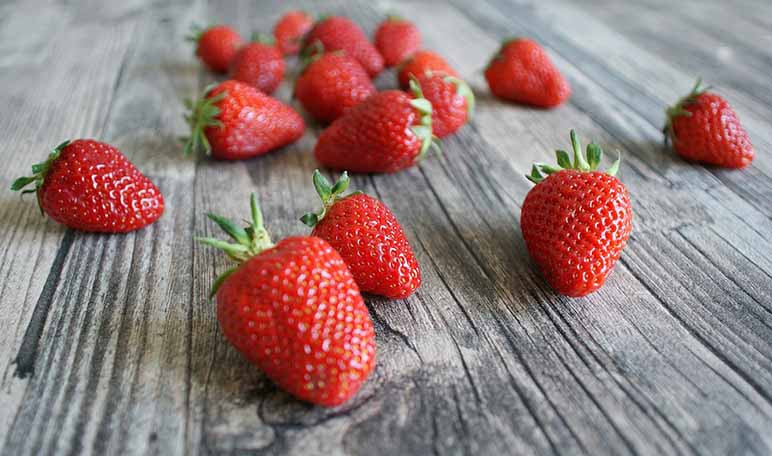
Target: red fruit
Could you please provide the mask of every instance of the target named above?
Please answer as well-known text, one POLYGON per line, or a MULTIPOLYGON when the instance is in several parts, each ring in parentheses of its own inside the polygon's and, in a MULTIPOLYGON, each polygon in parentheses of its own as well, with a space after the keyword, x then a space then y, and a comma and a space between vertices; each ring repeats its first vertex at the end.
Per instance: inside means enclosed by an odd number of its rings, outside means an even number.
POLYGON ((383 70, 383 59, 377 50, 369 41, 362 30, 352 21, 346 18, 337 16, 331 16, 317 22, 307 36, 305 40, 305 49, 312 50, 316 42, 320 42, 324 50, 329 51, 341 50, 358 61, 372 78, 383 70))
POLYGON ((614 175, 618 169, 619 159, 606 172, 596 171, 602 156, 602 148, 592 143, 587 148, 587 161, 583 156, 575 133, 572 129, 571 137, 574 154, 574 164, 570 162, 569 155, 564 151, 557 151, 558 167, 537 163, 528 178, 537 184, 528 193, 523 204, 521 214, 521 228, 528 251, 548 282, 558 293, 573 297, 584 296, 600 288, 618 260, 631 232, 633 213, 629 194, 626 188, 614 175))
POLYGON ((700 87, 701 82, 699 79, 690 94, 683 98, 675 105, 667 109, 667 122, 664 129, 666 141, 670 141, 678 154, 685 159, 730 168, 743 168, 750 164, 754 157, 754 149, 746 132, 729 103, 719 95, 700 87))
POLYGON ((439 55, 431 51, 422 50, 415 53, 407 60, 402 63, 398 69, 398 80, 401 88, 405 90, 408 88, 411 76, 418 77, 428 72, 435 72, 449 76, 458 77, 456 71, 439 55))
POLYGON ((374 94, 339 118, 321 133, 314 150, 315 157, 322 164, 330 168, 358 172, 393 172, 410 167, 427 151, 432 142, 431 113, 431 104, 419 94, 413 99, 403 91, 391 90, 374 94))
POLYGON ((439 139, 455 132, 471 118, 474 110, 474 94, 466 83, 457 78, 430 71, 416 79, 425 97, 432 105, 432 127, 434 135, 439 139))
POLYGON ((326 241, 316 237, 289 237, 273 245, 262 221, 255 194, 251 198, 252 218, 250 226, 243 230, 230 220, 214 215, 209 215, 236 243, 207 238, 198 241, 221 249, 238 264, 221 275, 215 283, 213 293, 216 297, 218 321, 225 336, 250 362, 255 364, 279 387, 300 399, 328 407, 344 403, 356 393, 372 371, 375 363, 375 343, 372 322, 354 279, 342 258, 326 241))
POLYGON ((562 75, 552 63, 549 57, 540 45, 529 39, 516 38, 504 42, 498 52, 492 59, 485 71, 485 76, 491 91, 495 96, 502 99, 539 107, 548 108, 560 105, 570 97, 571 91, 569 84, 562 75))
POLYGON ((414 24, 397 16, 389 16, 386 20, 379 25, 375 34, 375 43, 376 47, 384 59, 385 66, 390 67, 395 66, 410 56, 420 48, 421 44, 421 34, 414 24))
POLYGON ((298 78, 296 82, 294 95, 311 115, 321 122, 331 122, 339 117, 348 110, 376 92, 375 88, 367 73, 356 60, 338 51, 330 53, 326 53, 311 61, 298 78))
POLYGON ((323 206, 321 212, 306 214, 301 220, 313 229, 311 235, 324 239, 336 250, 346 262, 361 291, 385 296, 392 299, 404 299, 411 295, 421 284, 420 268, 401 226, 392 213, 381 201, 359 192, 345 196, 341 196, 348 186, 350 180, 345 172, 333 186, 317 169, 313 177, 315 187, 322 201, 323 206))
POLYGON ((74 229, 94 232, 121 233, 136 230, 156 221, 164 212, 164 199, 159 189, 145 176, 117 149, 109 144, 87 139, 65 141, 53 150, 46 161, 32 166, 33 175, 17 179, 12 186, 12 190, 20 190, 30 184, 35 183, 35 190, 24 190, 23 193, 36 193, 41 210, 56 221, 74 229))
POLYGON ((293 55, 298 53, 304 36, 310 31, 313 26, 313 20, 311 16, 303 11, 291 11, 280 18, 280 19, 275 25, 273 33, 276 40, 277 46, 284 55, 293 55))
POLYGON ((192 36, 187 39, 196 43, 196 49, 195 54, 212 70, 218 72, 226 72, 232 59, 243 42, 239 34, 229 26, 219 25, 204 29, 194 27, 192 36))
POLYGON ((305 126, 302 117, 291 107, 259 91, 250 85, 234 80, 226 80, 213 88, 205 90, 204 95, 197 101, 186 100, 186 105, 192 112, 184 117, 191 127, 191 136, 186 138, 184 150, 186 155, 202 150, 216 158, 226 160, 235 160, 255 157, 294 142, 302 136, 305 126))
POLYGON ((230 78, 250 85, 267 94, 271 94, 278 88, 284 75, 285 65, 282 55, 274 45, 262 38, 257 38, 257 41, 246 44, 239 50, 232 60, 230 67, 230 78))

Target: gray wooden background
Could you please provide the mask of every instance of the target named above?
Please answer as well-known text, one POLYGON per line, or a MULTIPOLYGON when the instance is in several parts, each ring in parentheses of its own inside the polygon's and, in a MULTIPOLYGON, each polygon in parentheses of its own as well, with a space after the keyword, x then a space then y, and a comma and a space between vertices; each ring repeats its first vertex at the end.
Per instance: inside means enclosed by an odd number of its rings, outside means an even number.
MULTIPOLYGON (((724 2, 520 0, 433 2, 343 0, 328 2, 229 0, 206 2, 133 0, 76 2, 24 0, 0 5, 0 180, 4 189, 64 138, 95 137, 116 145, 162 188, 168 205, 162 220, 148 228, 122 237, 71 232, 40 216, 34 200, 0 189, 0 453, 7 455, 88 454, 496 455, 505 454, 770 454, 772 450, 772 127, 772 5, 766 0, 724 2), (246 34, 255 29, 267 31, 282 13, 294 7, 350 15, 370 33, 388 11, 398 11, 419 24, 427 48, 441 52, 473 87, 480 101, 474 122, 444 142, 444 153, 396 175, 355 176, 353 186, 380 197, 404 225, 423 269, 424 286, 407 301, 367 300, 377 331, 378 365, 369 382, 351 402, 336 409, 313 408, 280 392, 223 340, 207 295, 214 276, 228 264, 221 254, 193 243, 193 237, 218 234, 203 214, 213 210, 232 216, 246 214, 248 193, 257 191, 274 238, 308 232, 296 218, 318 204, 309 177, 315 165, 311 152, 319 127, 311 123, 302 141, 259 159, 235 163, 185 159, 175 138, 185 132, 181 99, 212 81, 183 39, 191 23, 227 22, 246 34), (531 186, 522 175, 534 160, 551 160, 553 149, 567 147, 571 127, 609 149, 623 150, 621 177, 632 193, 635 212, 634 234, 604 289, 584 299, 565 299, 552 293, 530 264, 519 229, 519 206, 531 186), (757 160, 746 170, 728 171, 687 164, 662 147, 663 108, 687 91, 700 74, 733 104, 756 146, 757 160), (531 36, 543 44, 574 87, 571 103, 550 112, 502 104, 489 96, 481 71, 502 37, 531 36)), ((396 86, 389 72, 377 80, 380 88, 396 86)), ((291 88, 285 82, 277 96, 287 101, 291 88)))

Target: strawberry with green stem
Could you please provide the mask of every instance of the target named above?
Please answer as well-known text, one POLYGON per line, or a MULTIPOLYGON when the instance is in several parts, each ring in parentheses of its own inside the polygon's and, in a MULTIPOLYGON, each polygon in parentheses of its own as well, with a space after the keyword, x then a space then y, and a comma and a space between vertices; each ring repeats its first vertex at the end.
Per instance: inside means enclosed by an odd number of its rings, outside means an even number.
POLYGON ((245 83, 233 80, 227 80, 217 85, 206 88, 198 101, 186 100, 185 105, 191 112, 184 117, 192 130, 190 136, 183 138, 185 155, 202 151, 218 159, 229 160, 245 159, 261 155, 278 148, 295 142, 302 136, 305 126, 303 119, 293 108, 245 83))
POLYGON ((666 110, 667 120, 663 131, 666 143, 670 142, 677 153, 685 159, 728 168, 743 168, 751 163, 755 154, 753 146, 746 132, 736 114, 727 101, 719 95, 710 91, 710 87, 701 87, 701 82, 699 78, 691 92, 666 110))
POLYGON ((223 273, 214 283, 212 294, 216 298, 218 320, 226 339, 250 361, 256 365, 278 386, 299 399, 327 407, 337 406, 349 400, 361 387, 373 370, 375 363, 375 348, 374 331, 370 317, 355 281, 341 256, 325 240, 310 236, 288 237, 274 244, 263 224, 263 218, 254 193, 251 198, 251 220, 245 229, 227 218, 210 214, 209 218, 227 233, 232 242, 211 238, 198 238, 199 242, 221 249, 237 264, 223 273))
POLYGON ((632 207, 628 190, 615 175, 619 168, 619 159, 605 172, 597 170, 604 151, 594 143, 587 146, 587 159, 583 155, 576 133, 571 129, 571 139, 574 155, 573 163, 567 152, 560 150, 556 151, 558 166, 536 163, 527 178, 536 184, 527 194, 521 210, 521 228, 528 252, 552 288, 560 294, 573 297, 584 296, 599 289, 604 283, 622 253, 632 230, 632 207))
POLYGON ((322 207, 319 212, 306 214, 301 219, 306 225, 314 228, 310 235, 322 238, 338 251, 347 264, 357 283, 362 291, 385 296, 391 299, 404 299, 411 295, 421 285, 421 271, 413 251, 401 226, 389 208, 382 202, 361 192, 354 192, 343 196, 349 184, 349 177, 345 171, 333 186, 317 169, 313 175, 314 186, 322 202, 322 207))

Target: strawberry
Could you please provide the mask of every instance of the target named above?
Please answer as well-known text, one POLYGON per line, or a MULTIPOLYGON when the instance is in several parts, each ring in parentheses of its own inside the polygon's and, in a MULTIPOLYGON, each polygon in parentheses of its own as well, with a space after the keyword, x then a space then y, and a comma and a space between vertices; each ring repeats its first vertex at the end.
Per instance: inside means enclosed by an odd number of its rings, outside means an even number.
POLYGON ((376 47, 384 59, 385 66, 392 67, 398 64, 410 56, 420 48, 421 44, 421 35, 416 26, 409 21, 405 20, 398 16, 389 16, 386 20, 381 23, 376 30, 375 35, 375 43, 376 47))
POLYGON ((396 90, 385 91, 374 94, 339 118, 320 134, 314 150, 315 158, 326 167, 357 172, 393 172, 413 166, 433 143, 431 120, 432 106, 421 94, 417 86, 414 100, 404 92, 396 90))
POLYGON ((252 42, 245 45, 239 50, 233 58, 230 65, 230 78, 250 85, 267 94, 271 94, 278 88, 284 75, 285 65, 282 55, 269 38, 257 35, 252 42))
POLYGON ((303 38, 310 30, 313 26, 313 20, 309 14, 303 11, 291 11, 280 18, 280 20, 275 24, 273 33, 279 50, 285 55, 293 55, 298 53, 303 38))
POLYGON ((233 160, 255 157, 294 142, 301 137, 305 129, 302 117, 291 107, 259 91, 250 85, 234 80, 227 80, 212 88, 207 88, 201 98, 195 102, 186 99, 186 105, 191 111, 185 118, 191 128, 191 136, 182 139, 185 141, 184 151, 186 155, 202 150, 218 159, 233 160))
POLYGON ((453 133, 463 126, 472 116, 474 109, 474 94, 466 83, 457 78, 430 71, 415 79, 411 84, 417 83, 421 88, 424 96, 432 105, 432 127, 434 135, 441 138, 453 133))
POLYGON ((325 241, 316 237, 288 237, 274 245, 265 229, 254 193, 251 199, 252 221, 245 230, 230 220, 216 215, 209 215, 236 243, 231 243, 211 238, 197 239, 201 242, 221 249, 238 264, 221 275, 215 282, 212 294, 216 297, 218 321, 226 339, 282 389, 302 400, 329 407, 344 403, 354 395, 372 372, 375 362, 375 345, 373 325, 356 283, 341 256, 325 241))
POLYGON ((454 77, 458 77, 456 71, 439 55, 431 51, 422 50, 416 52, 408 59, 402 62, 398 68, 398 79, 400 87, 404 90, 408 89, 411 76, 416 77, 421 76, 430 71, 454 77))
POLYGON ((547 108, 555 107, 566 101, 570 96, 571 90, 567 81, 552 63, 549 57, 541 46, 532 40, 520 38, 516 38, 505 41, 498 52, 494 55, 485 71, 486 80, 493 95, 502 99, 533 106, 547 108))
POLYGON ((685 159, 728 168, 743 168, 750 164, 754 157, 754 149, 746 132, 730 105, 724 98, 701 87, 700 79, 689 94, 681 99, 673 106, 666 110, 667 120, 664 130, 666 142, 670 141, 678 154, 685 159))
POLYGON ((348 174, 344 172, 340 179, 333 185, 316 169, 313 176, 314 185, 322 201, 321 211, 304 215, 301 219, 305 224, 313 228, 311 235, 325 240, 336 250, 346 262, 361 291, 381 295, 393 299, 404 299, 411 295, 421 284, 420 268, 401 226, 388 207, 378 200, 360 192, 356 192, 345 196, 341 196, 349 184, 348 174))
POLYGON ((535 164, 528 179, 537 184, 528 193, 522 206, 521 217, 521 228, 528 251, 548 282, 558 293, 573 297, 585 296, 601 287, 619 258, 631 232, 633 213, 629 194, 625 186, 615 177, 619 164, 619 159, 605 172, 596 170, 603 154, 601 148, 593 143, 587 147, 587 160, 582 154, 576 134, 572 129, 571 140, 574 152, 574 164, 570 163, 568 152, 557 150, 558 166, 535 164))
POLYGON ((139 229, 156 221, 164 212, 164 199, 159 189, 145 176, 116 148, 108 144, 88 139, 80 139, 73 141, 65 141, 52 151, 46 161, 32 166, 33 176, 18 178, 12 185, 12 190, 19 191, 33 182, 36 188, 22 191, 25 193, 36 193, 41 211, 56 221, 76 230, 111 233, 123 233, 139 229))
POLYGON ((356 60, 339 51, 315 55, 296 80, 294 95, 308 112, 319 121, 329 123, 336 119, 351 108, 376 92, 375 88, 367 73, 356 60))
POLYGON ((196 49, 195 53, 211 70, 223 73, 227 71, 230 63, 243 41, 239 34, 229 26, 222 25, 218 25, 204 29, 194 26, 192 35, 187 38, 188 40, 196 43, 196 49))
POLYGON ((358 61, 372 78, 383 70, 383 59, 380 54, 367 38, 362 30, 352 21, 344 17, 336 16, 329 16, 316 23, 305 39, 305 44, 304 48, 307 52, 314 49, 318 40, 326 51, 332 51, 341 50, 358 61))

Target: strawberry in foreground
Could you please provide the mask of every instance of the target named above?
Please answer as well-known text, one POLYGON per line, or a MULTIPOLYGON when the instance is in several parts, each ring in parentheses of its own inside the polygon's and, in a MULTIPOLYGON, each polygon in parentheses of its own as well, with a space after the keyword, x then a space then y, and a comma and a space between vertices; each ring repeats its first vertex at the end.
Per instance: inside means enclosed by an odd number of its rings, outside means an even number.
POLYGON ((313 20, 311 16, 304 11, 291 11, 280 18, 280 20, 275 24, 273 33, 276 41, 277 46, 284 55, 293 55, 298 53, 304 36, 310 31, 313 26, 313 20))
POLYGON ((218 321, 225 336, 249 361, 255 364, 279 387, 300 399, 324 406, 334 406, 344 403, 354 395, 369 376, 375 364, 375 343, 372 322, 354 279, 342 258, 328 243, 318 237, 289 237, 273 245, 265 228, 254 193, 251 199, 251 224, 243 230, 230 220, 216 215, 209 215, 232 239, 234 243, 208 238, 197 240, 222 250, 238 264, 221 275, 215 282, 212 293, 216 297, 218 321))
POLYGON ((284 75, 285 65, 282 55, 270 39, 257 34, 251 42, 243 46, 234 56, 230 65, 230 78, 246 83, 269 95, 273 93, 279 86, 284 75))
POLYGON ((421 44, 421 34, 414 24, 398 16, 390 16, 377 27, 375 34, 375 43, 376 47, 382 56, 386 67, 393 67, 408 58, 420 48, 421 44))
POLYGON ((393 90, 376 93, 357 105, 335 121, 321 133, 314 149, 315 158, 323 165, 330 168, 358 172, 395 172, 413 166, 426 152, 433 143, 431 118, 432 110, 431 103, 422 96, 417 85, 413 97, 402 91, 393 90))
POLYGON ((33 183, 36 188, 24 190, 23 193, 36 193, 41 210, 55 220, 71 228, 84 231, 114 233, 122 233, 139 229, 156 221, 164 212, 164 199, 159 189, 145 176, 116 148, 108 144, 88 139, 65 141, 53 150, 46 161, 32 166, 33 175, 17 179, 10 189, 18 191, 33 183))
POLYGON ((372 78, 383 70, 383 58, 356 23, 344 17, 336 16, 329 16, 316 23, 305 39, 305 52, 311 51, 320 42, 324 50, 329 51, 341 50, 358 61, 372 78))
POLYGON ((361 291, 381 295, 393 299, 404 299, 411 295, 421 284, 420 268, 401 226, 388 207, 378 200, 360 192, 342 196, 349 184, 348 174, 344 172, 340 179, 333 185, 316 169, 313 176, 314 186, 322 201, 321 211, 304 215, 301 219, 305 224, 313 228, 311 235, 325 240, 336 250, 346 262, 361 291))
POLYGON ((423 50, 415 52, 409 59, 402 62, 398 68, 398 80, 400 87, 404 90, 408 90, 411 77, 420 77, 428 72, 432 72, 442 74, 446 76, 458 77, 457 72, 448 64, 446 60, 439 55, 431 51, 423 50))
POLYGON ((474 110, 474 95, 470 87, 460 79, 435 72, 429 71, 410 82, 411 86, 418 84, 424 96, 432 105, 432 127, 434 135, 438 138, 442 138, 457 131, 471 118, 474 110))
POLYGON ((232 59, 241 45, 243 41, 239 34, 229 26, 222 25, 218 25, 204 29, 194 26, 192 35, 188 37, 188 40, 196 43, 196 48, 195 53, 211 70, 223 73, 227 71, 232 59))
POLYGON ((485 77, 491 91, 496 97, 506 100, 542 108, 552 108, 564 103, 570 96, 571 90, 567 81, 553 64, 544 49, 537 43, 529 39, 517 38, 505 41, 498 52, 494 55, 485 71, 485 77))
POLYGON ((754 149, 746 132, 730 105, 724 98, 701 87, 701 82, 699 79, 690 93, 666 110, 667 121, 663 130, 667 141, 671 142, 676 152, 685 159, 729 168, 743 168, 750 164, 754 157, 754 149))
POLYGON ((602 149, 591 143, 587 148, 587 160, 583 156, 576 134, 572 129, 571 138, 575 161, 571 163, 568 152, 557 150, 558 166, 536 163, 528 179, 537 184, 528 193, 523 204, 521 214, 521 228, 528 251, 548 282, 558 293, 573 297, 585 296, 601 287, 617 261, 631 233, 633 213, 629 194, 625 186, 615 176, 619 166, 619 158, 605 173, 597 170, 602 157, 602 149))
POLYGON ((319 54, 310 57, 310 61, 296 80, 294 95, 308 112, 319 121, 327 123, 332 122, 354 106, 375 93, 376 89, 367 73, 356 60, 339 51, 329 53, 319 54))
POLYGON ((305 125, 301 116, 291 107, 259 91, 250 85, 234 80, 227 80, 212 88, 205 89, 203 96, 195 102, 186 99, 186 105, 191 112, 184 117, 191 128, 191 135, 183 139, 185 143, 184 151, 187 155, 200 151, 211 154, 214 158, 226 160, 235 160, 255 157, 294 142, 301 137, 305 129, 305 125))

